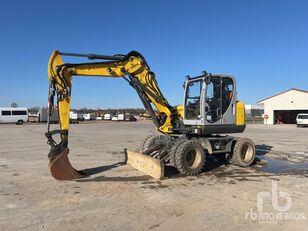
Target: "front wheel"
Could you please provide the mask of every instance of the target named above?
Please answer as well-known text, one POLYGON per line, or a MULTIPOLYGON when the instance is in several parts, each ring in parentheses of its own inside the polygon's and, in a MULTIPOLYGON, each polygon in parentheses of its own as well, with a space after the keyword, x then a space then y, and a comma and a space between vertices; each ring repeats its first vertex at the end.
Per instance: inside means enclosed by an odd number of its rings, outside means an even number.
POLYGON ((153 148, 158 145, 162 144, 164 142, 165 136, 163 135, 151 135, 147 137, 146 138, 142 143, 141 148, 141 152, 145 152, 152 148, 153 148))
POLYGON ((255 145, 252 140, 251 140, 247 138, 238 138, 234 146, 232 156, 230 162, 235 165, 238 166, 242 167, 246 167, 250 166, 253 162, 255 158, 256 152, 255 145))
POLYGON ((188 141, 183 141, 183 143, 178 146, 177 151, 175 155, 176 166, 180 173, 187 175, 196 175, 200 173, 204 166, 205 162, 205 155, 204 150, 201 144, 197 141, 191 140, 186 140, 188 141))

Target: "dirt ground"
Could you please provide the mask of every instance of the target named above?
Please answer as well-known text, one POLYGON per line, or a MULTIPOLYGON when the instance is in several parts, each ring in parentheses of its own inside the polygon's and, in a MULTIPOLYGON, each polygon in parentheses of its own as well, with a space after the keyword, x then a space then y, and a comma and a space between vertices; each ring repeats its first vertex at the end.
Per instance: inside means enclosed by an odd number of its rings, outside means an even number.
POLYGON ((44 136, 46 124, 4 125, 0 125, 0 176, 1 180, 0 191, 0 230, 207 230, 308 230, 308 128, 298 128, 293 125, 270 126, 260 125, 249 125, 242 136, 250 137, 256 144, 259 161, 252 167, 245 169, 219 162, 214 158, 210 159, 205 170, 197 177, 186 177, 179 175, 172 167, 166 168, 167 178, 161 181, 157 181, 123 164, 124 157, 123 148, 135 150, 147 135, 156 133, 153 124, 147 121, 134 122, 102 122, 72 125, 70 133, 70 159, 75 168, 84 170, 92 176, 76 181, 58 182, 49 175, 47 155, 49 149, 44 136), (262 201, 263 209, 258 211, 257 199, 262 193, 268 196, 262 201), (274 189, 278 186, 278 192, 274 189))

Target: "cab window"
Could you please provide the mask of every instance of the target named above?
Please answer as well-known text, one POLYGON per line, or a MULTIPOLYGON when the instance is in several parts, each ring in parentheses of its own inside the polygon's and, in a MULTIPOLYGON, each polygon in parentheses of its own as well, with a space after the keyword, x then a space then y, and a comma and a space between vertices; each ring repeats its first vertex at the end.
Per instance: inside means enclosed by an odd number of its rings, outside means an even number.
POLYGON ((222 114, 224 114, 226 112, 230 105, 233 97, 234 86, 232 78, 227 77, 223 77, 225 78, 222 78, 222 114))
POLYGON ((206 118, 207 122, 212 123, 219 121, 223 116, 229 107, 233 99, 234 85, 232 78, 227 77, 215 76, 211 76, 209 81, 207 81, 206 93, 205 102, 205 110, 206 118))

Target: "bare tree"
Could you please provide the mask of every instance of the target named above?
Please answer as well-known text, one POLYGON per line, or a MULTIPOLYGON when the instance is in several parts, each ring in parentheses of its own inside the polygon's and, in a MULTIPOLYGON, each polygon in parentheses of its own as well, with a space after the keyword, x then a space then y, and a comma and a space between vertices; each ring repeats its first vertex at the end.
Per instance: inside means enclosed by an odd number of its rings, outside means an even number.
POLYGON ((15 102, 14 101, 11 105, 11 107, 16 108, 18 107, 18 104, 15 102))

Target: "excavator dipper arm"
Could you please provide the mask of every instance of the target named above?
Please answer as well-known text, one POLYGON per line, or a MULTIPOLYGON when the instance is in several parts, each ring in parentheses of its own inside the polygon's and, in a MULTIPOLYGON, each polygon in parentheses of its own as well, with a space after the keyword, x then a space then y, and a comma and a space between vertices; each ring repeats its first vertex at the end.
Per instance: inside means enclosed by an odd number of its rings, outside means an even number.
POLYGON ((136 91, 144 106, 150 114, 152 119, 158 130, 164 133, 172 133, 172 125, 171 120, 174 110, 169 104, 162 94, 155 79, 155 75, 150 69, 146 61, 142 55, 136 51, 132 51, 125 55, 117 55, 113 56, 89 54, 77 54, 54 51, 50 58, 48 66, 48 77, 50 81, 49 89, 48 104, 49 113, 48 120, 48 130, 46 134, 47 143, 52 147, 48 155, 49 161, 49 167, 53 176, 59 180, 68 180, 78 178, 83 176, 82 172, 79 172, 72 167, 67 156, 69 152, 68 145, 69 118, 70 108, 70 102, 73 76, 84 76, 119 77, 124 78, 136 91), (64 63, 61 56, 71 56, 86 57, 90 59, 94 59, 105 60, 100 62, 89 62, 76 64, 64 63), (54 109, 54 98, 56 97, 60 123, 60 130, 50 130, 50 118, 54 109), (61 141, 57 144, 53 136, 60 133, 61 141), (159 114, 157 117, 152 105, 154 105, 159 114))

